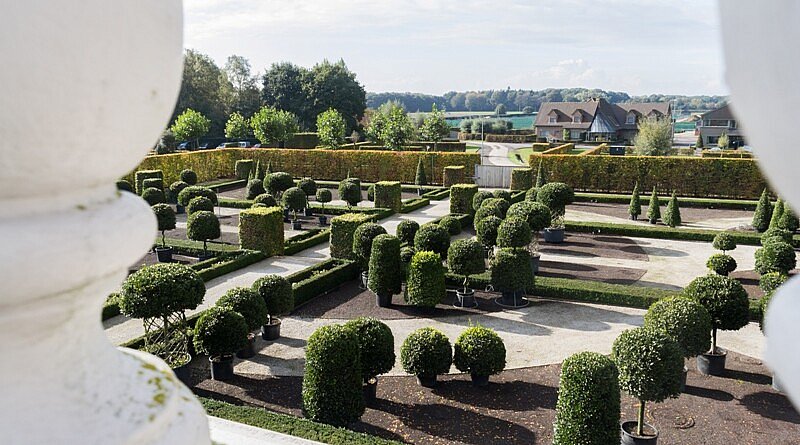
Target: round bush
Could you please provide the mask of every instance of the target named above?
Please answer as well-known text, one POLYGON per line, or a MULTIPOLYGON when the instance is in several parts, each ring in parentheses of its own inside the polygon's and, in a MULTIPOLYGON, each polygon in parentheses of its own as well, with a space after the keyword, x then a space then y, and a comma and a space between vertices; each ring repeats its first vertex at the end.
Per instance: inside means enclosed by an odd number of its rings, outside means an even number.
POLYGON ((294 308, 294 299, 292 285, 284 277, 277 275, 267 275, 253 282, 252 289, 258 293, 264 301, 267 308, 268 314, 275 316, 287 313, 294 308))
POLYGON ((452 348, 448 338, 440 331, 429 327, 414 330, 406 339, 401 347, 401 364, 406 373, 429 378, 449 372, 452 361, 452 348))
POLYGON ((566 205, 571 204, 574 200, 574 192, 570 187, 563 183, 548 183, 537 189, 537 201, 547 206, 550 210, 553 217, 559 217, 564 215, 566 205))
POLYGON ((203 196, 198 196, 191 200, 186 208, 187 213, 190 215, 198 211, 205 211, 214 212, 214 204, 207 198, 203 196))
POLYGON ((793 239, 792 233, 785 229, 778 227, 774 227, 767 230, 762 234, 760 239, 763 246, 771 242, 780 241, 791 244, 793 239))
POLYGON ((510 203, 506 200, 501 198, 490 198, 483 201, 480 208, 490 208, 495 215, 502 219, 506 217, 506 213, 510 207, 510 203))
POLYGON ((204 196, 211 200, 216 206, 218 203, 217 196, 215 192, 210 189, 206 187, 198 186, 189 186, 180 191, 178 195, 178 203, 183 206, 186 207, 191 200, 195 197, 200 196, 204 196))
POLYGON ((213 212, 201 210, 190 214, 187 221, 187 237, 192 240, 199 241, 204 241, 219 238, 221 234, 219 221, 217 217, 213 212))
POLYGON ((619 377, 617 367, 610 358, 595 352, 580 352, 569 357, 562 363, 558 392, 554 430, 553 445, 599 445, 618 444, 620 440, 620 400, 619 377))
POLYGON ((257 329, 266 323, 268 314, 266 305, 263 298, 256 292, 250 288, 240 287, 236 287, 228 290, 217 302, 215 306, 226 307, 244 316, 249 331, 257 329))
POLYGON ((712 332, 717 329, 728 330, 737 330, 747 325, 749 318, 749 300, 746 292, 738 280, 715 274, 710 274, 694 279, 684 290, 684 295, 696 300, 706 308, 712 318, 712 332))
POLYGON ((413 220, 402 220, 398 225, 396 229, 396 236, 401 240, 399 241, 403 244, 413 245, 414 239, 415 236, 420 227, 419 223, 413 220))
POLYGON ((165 203, 166 201, 164 192, 160 188, 150 187, 143 190, 142 197, 150 206, 161 203, 165 203))
POLYGON ((316 193, 316 200, 321 203, 328 203, 332 201, 332 193, 329 189, 321 188, 323 189, 318 189, 316 193))
POLYGON ((195 271, 188 266, 177 263, 159 263, 143 267, 127 277, 122 286, 120 301, 120 310, 124 315, 135 318, 143 318, 162 317, 177 312, 196 309, 203 300, 206 291, 204 282, 195 271))
POLYGON ((434 308, 446 296, 445 276, 445 272, 441 262, 441 257, 434 252, 418 250, 414 255, 409 266, 409 272, 407 280, 407 291, 405 295, 406 302, 415 306, 434 308))
POLYGON ((421 226, 415 235, 414 240, 414 246, 417 251, 429 251, 438 254, 443 258, 446 254, 450 243, 450 235, 446 229, 436 224, 428 223, 421 226))
POLYGON ((143 190, 144 190, 148 188, 156 188, 163 191, 164 187, 163 186, 163 179, 161 178, 147 178, 142 181, 142 186, 143 190))
POLYGON ((771 272, 765 274, 760 277, 759 283, 759 287, 765 294, 769 294, 773 292, 790 278, 788 275, 777 272, 771 272))
POLYGON ((310 178, 303 178, 298 181, 297 186, 299 188, 308 196, 315 196, 318 189, 316 182, 310 178))
POLYGON ((371 185, 367 188, 367 200, 371 202, 375 201, 375 184, 371 185))
POLYGON ((283 207, 296 213, 301 211, 307 207, 307 197, 304 191, 297 187, 292 187, 284 191, 281 200, 283 207))
POLYGON ((615 341, 612 348, 612 358, 618 367, 620 387, 634 397, 642 401, 661 402, 668 398, 675 398, 679 396, 681 391, 681 377, 684 364, 683 355, 678 343, 662 331, 642 327, 625 330, 615 341))
POLYGON ((549 208, 543 204, 537 202, 525 201, 521 201, 510 206, 507 214, 507 218, 519 218, 524 220, 529 224, 531 231, 538 232, 549 226, 551 220, 551 216, 549 208))
POLYGON ((454 236, 460 234, 462 230, 462 228, 460 220, 452 216, 448 215, 439 220, 438 225, 445 229, 449 235, 454 236))
POLYGON ((786 274, 796 267, 796 255, 793 247, 789 244, 781 241, 776 240, 767 243, 755 252, 755 270, 761 275, 771 272, 778 272, 786 274))
POLYGON ((493 247, 497 244, 498 230, 502 222, 501 219, 495 216, 489 216, 482 219, 477 223, 476 230, 477 237, 479 241, 484 247, 489 248, 493 247))
POLYGON ((521 248, 527 246, 531 241, 531 228, 525 220, 518 218, 508 218, 499 225, 497 233, 497 245, 502 248, 507 247, 516 247, 521 248))
POLYGON ((725 254, 713 254, 707 261, 706 265, 709 269, 718 274, 726 276, 737 268, 737 264, 734 258, 729 255, 725 254))
POLYGON ((193 170, 189 169, 185 169, 180 172, 180 180, 189 185, 195 185, 198 179, 196 174, 193 170))
POLYGON ((276 173, 271 173, 264 178, 264 186, 267 191, 274 196, 280 196, 285 191, 293 187, 294 187, 294 181, 290 173, 283 172, 274 172, 276 173))
POLYGON ((346 180, 341 181, 338 188, 339 198, 344 201, 350 206, 355 206, 362 200, 361 193, 360 185, 357 183, 346 179, 346 180))
POLYGON ((278 206, 277 200, 271 195, 267 193, 262 193, 254 198, 254 204, 262 204, 267 207, 271 207, 278 206))
POLYGON ((171 200, 175 203, 179 202, 178 201, 178 197, 181 191, 190 186, 183 181, 175 181, 169 186, 170 196, 171 200))
POLYGON ((361 360, 361 374, 363 382, 367 382, 377 376, 390 371, 394 366, 396 359, 394 348, 394 338, 391 329, 386 324, 375 318, 369 317, 359 317, 344 324, 345 327, 354 331, 357 337, 361 360))
POLYGON ((724 252, 729 251, 736 249, 737 245, 732 235, 726 232, 722 232, 715 236, 712 243, 713 248, 720 250, 724 252))
POLYGON ((491 281, 494 289, 503 292, 513 292, 526 290, 533 285, 533 277, 530 265, 530 254, 524 249, 503 248, 498 251, 491 263, 491 281))
POLYGON ((477 376, 488 376, 499 373, 505 368, 506 360, 506 351, 503 341, 494 330, 479 326, 473 326, 462 332, 454 344, 454 350, 453 363, 458 370, 477 376))
POLYGON ((246 346, 247 342, 248 327, 244 317, 230 308, 216 306, 206 310, 197 322, 194 328, 194 344, 196 351, 212 357, 218 357, 232 354, 246 346))
POLYGON ((373 241, 376 237, 387 233, 385 229, 378 224, 369 222, 359 225, 355 230, 353 236, 353 241, 352 250, 356 260, 357 260, 363 269, 368 268, 370 257, 372 250, 372 245, 373 241))
POLYGON ((134 193, 134 191, 133 187, 129 181, 125 180, 120 180, 116 181, 116 186, 117 190, 122 191, 128 191, 126 192, 134 193))
POLYGON ((256 198, 256 197, 265 193, 265 189, 263 183, 263 181, 257 178, 253 178, 255 179, 251 179, 247 182, 245 194, 246 195, 246 199, 251 200, 256 198))
POLYGON ((403 276, 403 270, 400 258, 400 244, 399 239, 391 235, 385 234, 379 234, 370 242, 371 246, 371 253, 368 262, 369 267, 368 284, 368 288, 377 295, 382 296, 394 295, 401 292, 402 289, 401 284, 403 276))
POLYGON ((175 212, 170 205, 163 203, 152 205, 152 210, 156 217, 158 231, 162 232, 175 229, 176 225, 176 217, 175 212))
POLYGON ((482 202, 489 198, 493 198, 494 196, 493 194, 487 191, 477 191, 473 197, 472 206, 473 210, 477 211, 481 206, 482 202))
POLYGON ((712 319, 709 313, 700 303, 693 299, 681 296, 675 296, 662 299, 651 305, 644 317, 644 326, 666 332, 681 347, 684 358, 690 358, 709 351, 711 344, 712 319))
POLYGON ((528 189, 525 194, 525 201, 533 202, 537 202, 537 188, 535 187, 531 187, 533 188, 528 189))
POLYGON ((502 199, 506 201, 510 204, 512 199, 512 195, 509 190, 499 189, 493 192, 493 197, 496 198, 502 199))
POLYGON ((477 240, 471 239, 460 239, 453 242, 448 249, 447 262, 449 272, 459 275, 469 276, 485 272, 484 252, 480 243, 477 240))
POLYGON ((312 420, 338 426, 346 426, 358 420, 365 410, 362 388, 362 376, 358 337, 355 331, 340 325, 330 325, 319 328, 309 337, 306 347, 306 362, 302 387, 303 415, 312 420))
POLYGON ((485 206, 478 209, 475 214, 473 218, 473 223, 476 227, 479 222, 488 217, 492 216, 502 220, 504 216, 501 210, 498 206, 485 206))

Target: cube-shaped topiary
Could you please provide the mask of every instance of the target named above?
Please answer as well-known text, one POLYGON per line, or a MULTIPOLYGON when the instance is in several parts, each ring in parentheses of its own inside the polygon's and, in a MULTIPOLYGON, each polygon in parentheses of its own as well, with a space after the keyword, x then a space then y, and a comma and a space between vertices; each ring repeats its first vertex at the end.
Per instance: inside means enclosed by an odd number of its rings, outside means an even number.
MULTIPOLYGON (((384 233, 378 235, 370 242, 371 248, 371 252, 368 261, 369 269, 368 284, 368 288, 378 296, 390 296, 399 293, 402 289, 401 284, 403 277, 403 270, 400 257, 400 242, 398 238, 384 233)), ((360 226, 357 232, 366 225, 360 226)))
POLYGON ((448 188, 456 184, 464 183, 465 169, 463 165, 459 165, 457 166, 445 166, 443 173, 443 186, 448 188))
POLYGON ((302 388, 303 412, 304 416, 314 421, 339 426, 346 426, 358 420, 364 412, 365 406, 362 389, 362 374, 358 335, 355 330, 341 325, 329 325, 317 329, 309 338, 306 346, 305 367, 302 388))
POLYGON ((617 367, 610 358, 595 352, 580 352, 569 357, 562 363, 554 427, 553 445, 601 445, 616 444, 620 442, 620 400, 619 377, 617 367))
POLYGON ((715 236, 712 243, 712 247, 718 250, 720 250, 724 253, 728 251, 736 249, 737 245, 733 237, 730 233, 726 232, 721 232, 715 236))
POLYGON ((487 191, 482 191, 478 190, 473 197, 472 205, 473 213, 480 209, 482 204, 484 200, 494 197, 493 194, 487 191))
POLYGON ((161 189, 153 187, 144 189, 142 194, 142 198, 151 206, 157 204, 166 202, 165 194, 161 189))
POLYGON ((243 316, 250 331, 257 329, 266 323, 268 314, 266 304, 263 298, 256 292, 250 288, 242 287, 236 287, 228 290, 217 302, 215 306, 225 307, 237 312, 243 316))
POLYGON ((236 178, 240 180, 249 179, 254 168, 254 161, 251 159, 244 159, 235 161, 235 172, 236 178))
POLYGON ((454 345, 453 364, 461 371, 475 376, 484 377, 499 373, 505 368, 506 360, 506 351, 503 341, 495 331, 481 326, 472 326, 461 333, 454 345))
POLYGON ((227 307, 216 306, 206 310, 197 322, 194 328, 194 345, 196 350, 213 358, 229 356, 246 346, 247 341, 248 327, 244 317, 239 313, 227 307))
POLYGON ((371 222, 365 222, 357 227, 353 234, 353 243, 352 247, 354 259, 358 262, 363 271, 368 268, 370 257, 372 250, 372 241, 379 235, 386 234, 386 230, 378 224, 371 222))
POLYGON ((179 176, 181 181, 185 182, 189 185, 196 185, 198 180, 197 174, 193 170, 189 169, 185 169, 181 171, 179 176))
POLYGON ((460 234, 462 230, 461 220, 451 215, 448 215, 443 217, 439 220, 438 225, 442 227, 447 231, 449 235, 454 236, 460 234))
POLYGON ((297 218, 297 213, 303 211, 307 206, 307 197, 304 191, 297 187, 291 187, 284 191, 281 197, 281 200, 283 207, 293 212, 295 221, 297 218))
POLYGON ((729 255, 723 254, 713 254, 707 261, 706 266, 712 271, 720 275, 726 276, 735 270, 737 266, 735 259, 729 255))
POLYGON ((533 170, 530 168, 520 168, 511 170, 511 177, 510 190, 526 190, 530 189, 533 185, 533 170))
POLYGON ((204 253, 207 254, 207 241, 213 239, 219 238, 221 234, 219 221, 217 217, 213 212, 201 210, 189 215, 187 222, 187 237, 192 240, 199 241, 203 241, 204 245, 204 253))
POLYGON ((276 199, 271 195, 267 193, 263 193, 253 198, 254 204, 262 204, 267 207, 277 207, 278 203, 276 199))
POLYGON ((261 251, 267 256, 282 255, 284 250, 283 210, 279 207, 257 207, 243 210, 239 213, 239 237, 241 248, 245 249, 261 251))
POLYGON ((416 306, 432 308, 442 301, 446 294, 445 277, 445 273, 441 257, 436 253, 429 251, 418 251, 412 258, 409 268, 409 274, 407 280, 407 291, 405 296, 407 303, 416 306))
POLYGON ((449 339, 440 331, 433 328, 428 327, 415 330, 405 339, 401 348, 401 363, 404 371, 410 374, 427 378, 431 378, 449 372, 452 361, 452 349, 449 339))
POLYGON ((451 273, 464 276, 464 291, 466 294, 469 277, 471 275, 479 274, 484 272, 486 268, 485 266, 483 249, 480 243, 476 239, 460 239, 453 242, 448 249, 447 263, 448 269, 451 273))
POLYGON ((474 214, 473 203, 474 197, 478 191, 478 186, 473 184, 457 184, 450 187, 450 214, 474 214))
POLYGON ((530 256, 527 250, 523 249, 507 248, 501 248, 491 261, 491 282, 495 290, 503 292, 512 292, 525 291, 533 286, 533 277, 530 265, 530 256))
POLYGON ((353 236, 356 228, 368 220, 369 216, 351 213, 337 216, 331 219, 330 240, 330 250, 332 258, 347 259, 355 259, 353 252, 353 236))
POLYGON ((675 296, 662 299, 652 304, 645 315, 643 326, 664 331, 678 343, 682 350, 683 357, 688 358, 696 356, 709 351, 711 344, 711 337, 712 321, 709 313, 704 306, 694 299, 682 296, 675 296))
POLYGON ((116 182, 116 186, 117 190, 121 191, 125 191, 133 193, 134 191, 133 187, 129 181, 125 180, 119 180, 117 181, 116 182))
POLYGON ((737 330, 747 325, 749 318, 749 300, 746 292, 738 280, 715 274, 710 274, 694 279, 684 290, 684 295, 697 301, 707 309, 712 321, 712 353, 716 353, 716 334, 718 329, 725 330, 737 330))
POLYGON ((176 216, 174 211, 170 205, 164 203, 154 204, 151 208, 156 217, 158 231, 160 231, 162 235, 162 246, 166 248, 165 235, 165 231, 175 229, 176 225, 176 216))
POLYGON ((414 239, 415 236, 420 227, 419 223, 413 220, 402 220, 398 225, 396 229, 396 235, 399 239, 402 244, 413 245, 414 239))
POLYGON ((415 235, 414 242, 414 246, 417 251, 429 251, 438 254, 440 258, 444 258, 450 243, 450 235, 445 228, 437 224, 428 223, 421 226, 415 235))
POLYGON ((177 263, 159 263, 153 265, 145 266, 132 274, 123 282, 120 300, 120 310, 124 315, 134 318, 163 318, 173 313, 196 309, 203 300, 206 291, 204 282, 196 272, 188 266, 177 263))
POLYGON ((186 208, 186 212, 190 215, 195 212, 200 211, 206 211, 213 212, 214 208, 214 204, 207 197, 203 196, 197 196, 191 200, 186 208))
POLYGON ((368 382, 372 379, 391 370, 395 364, 396 358, 394 350, 394 338, 391 329, 384 323, 374 317, 359 317, 344 324, 345 327, 354 331, 357 337, 361 360, 361 374, 363 382, 368 382))
POLYGON ((503 248, 525 248, 531 241, 531 229, 525 219, 512 217, 504 220, 498 228, 497 242, 497 246, 503 248))
POLYGON ((496 246, 499 226, 501 225, 502 221, 501 219, 495 216, 488 216, 478 221, 476 227, 476 232, 478 240, 484 247, 488 249, 496 246))
POLYGON ((255 178, 248 180, 245 191, 245 199, 251 200, 260 195, 265 194, 266 191, 264 186, 262 180, 255 178))
POLYGON ((135 183, 136 187, 135 189, 137 194, 141 195, 144 191, 143 182, 145 179, 154 178, 161 178, 163 181, 163 172, 160 170, 138 170, 134 175, 135 183))
POLYGON ((771 272, 779 272, 787 275, 796 265, 796 254, 793 247, 787 243, 773 238, 755 252, 755 270, 761 275, 771 272))
POLYGON ((266 305, 268 314, 271 316, 281 315, 290 312, 294 307, 294 299, 292 286, 287 279, 279 275, 271 274, 273 275, 267 275, 255 281, 251 288, 258 293, 264 301, 266 305))
POLYGON ((142 181, 142 186, 144 190, 151 188, 156 188, 160 190, 164 191, 164 186, 162 178, 147 178, 142 181))
POLYGON ((375 183, 375 207, 380 208, 388 208, 393 210, 396 212, 400 212, 402 205, 402 196, 401 183, 398 181, 382 181, 375 183))
POLYGON ((318 188, 317 183, 311 178, 301 178, 297 183, 297 187, 301 189, 305 193, 307 197, 315 196, 318 188))
POLYGON ((504 219, 510 207, 510 202, 502 198, 495 197, 487 199, 482 202, 481 207, 476 213, 476 219, 477 217, 477 213, 482 209, 486 208, 491 209, 492 213, 496 215, 499 218, 504 219))
POLYGON ((285 191, 293 187, 294 187, 294 181, 290 173, 284 172, 274 172, 276 173, 271 173, 265 176, 264 183, 264 187, 271 195, 278 197, 285 191))
POLYGON ((178 195, 178 203, 183 206, 186 207, 191 199, 198 196, 204 196, 211 200, 216 206, 218 203, 217 196, 215 192, 209 188, 195 185, 196 186, 189 186, 180 191, 178 195))
POLYGON ((356 182, 346 178, 345 180, 341 181, 338 188, 339 199, 344 200, 348 206, 352 207, 357 205, 362 199, 360 186, 360 182, 356 182))

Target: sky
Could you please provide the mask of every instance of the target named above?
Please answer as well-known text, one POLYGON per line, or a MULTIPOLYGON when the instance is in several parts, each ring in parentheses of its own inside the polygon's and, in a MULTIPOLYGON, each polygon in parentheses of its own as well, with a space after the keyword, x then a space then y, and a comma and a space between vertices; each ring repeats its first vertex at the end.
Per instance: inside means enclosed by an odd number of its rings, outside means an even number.
POLYGON ((448 91, 582 87, 626 92, 633 95, 654 94, 712 95, 729 93, 724 83, 721 42, 716 1, 708 0, 269 0, 184 0, 185 16, 184 45, 208 54, 222 67, 228 55, 235 54, 248 58, 255 72, 262 72, 274 62, 289 61, 307 68, 324 59, 343 59, 368 91, 442 94, 448 91))

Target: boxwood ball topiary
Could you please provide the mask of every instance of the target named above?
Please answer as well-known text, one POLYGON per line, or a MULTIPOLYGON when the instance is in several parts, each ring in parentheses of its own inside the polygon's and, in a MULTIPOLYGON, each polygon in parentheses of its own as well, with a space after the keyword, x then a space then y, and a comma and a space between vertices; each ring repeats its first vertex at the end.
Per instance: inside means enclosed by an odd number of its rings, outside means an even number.
POLYGON ((256 292, 250 288, 240 287, 236 287, 228 290, 217 302, 216 306, 229 308, 243 316, 250 331, 257 329, 266 323, 268 314, 267 307, 263 298, 256 292))
POLYGON ((218 203, 217 196, 215 192, 207 187, 199 186, 189 186, 184 189, 179 193, 178 198, 178 203, 185 207, 188 206, 189 201, 193 198, 199 196, 204 196, 211 200, 216 206, 218 203))
POLYGON ((129 276, 123 283, 120 299, 120 310, 124 315, 135 318, 143 318, 162 317, 177 312, 196 309, 203 300, 205 293, 205 284, 196 272, 188 266, 177 263, 159 263, 143 267, 129 276))
POLYGON ((473 197, 472 206, 474 212, 481 208, 482 202, 488 199, 493 197, 493 194, 487 191, 477 191, 473 197))
POLYGON ((292 285, 285 277, 274 275, 267 275, 255 281, 251 288, 258 293, 266 303, 268 313, 273 316, 280 315, 290 312, 294 307, 294 299, 292 285))
POLYGON ((715 236, 712 243, 712 247, 716 249, 724 252, 734 250, 737 246, 735 241, 733 237, 730 233, 726 232, 721 232, 715 236))
POLYGON ((466 277, 484 272, 485 266, 483 249, 480 243, 476 239, 463 239, 455 240, 450 246, 448 250, 447 261, 448 270, 453 274, 462 275, 466 277))
POLYGON ((321 188, 323 189, 318 189, 316 193, 316 200, 321 203, 328 203, 332 201, 332 193, 329 189, 321 188))
POLYGON ((339 426, 346 426, 358 420, 364 412, 365 407, 362 389, 362 374, 358 335, 355 330, 341 325, 329 325, 317 329, 309 338, 306 346, 305 367, 302 388, 303 412, 304 416, 314 421, 339 426))
POLYGON ((796 267, 796 255, 793 247, 789 244, 781 241, 776 240, 767 243, 755 252, 755 270, 761 275, 771 272, 778 272, 786 274, 796 267))
POLYGON ((273 207, 278 206, 277 200, 271 195, 267 193, 262 193, 254 198, 254 204, 262 204, 267 207, 273 207))
POLYGON ((364 270, 368 267, 371 253, 373 240, 380 235, 386 234, 386 230, 378 224, 371 222, 367 222, 357 227, 354 232, 352 250, 355 258, 364 270))
POLYGON ((448 214, 439 220, 438 225, 442 227, 447 231, 449 235, 454 236, 460 234, 462 230, 462 228, 460 220, 448 214))
POLYGON ((193 170, 189 169, 185 169, 180 172, 180 180, 190 185, 195 185, 198 179, 196 174, 193 170))
POLYGON ((726 330, 737 330, 747 325, 749 318, 749 300, 746 292, 738 280, 715 274, 710 274, 694 279, 684 290, 684 295, 697 301, 707 309, 712 321, 712 351, 716 351, 716 333, 717 329, 726 330))
POLYGON ((338 190, 339 196, 340 199, 346 202, 348 206, 355 206, 362 200, 360 186, 356 183, 348 180, 344 180, 340 182, 338 190))
POLYGON ((475 213, 473 219, 473 223, 477 228, 477 224, 484 219, 490 216, 496 217, 501 220, 504 219, 503 211, 497 206, 481 206, 475 213))
POLYGON ((620 387, 634 397, 642 401, 661 402, 669 398, 675 398, 680 395, 681 377, 684 363, 682 351, 678 343, 663 331, 640 327, 623 331, 615 341, 612 347, 612 357, 619 370, 620 387))
POLYGON ((506 213, 510 207, 510 201, 500 198, 495 197, 484 200, 481 205, 481 208, 485 208, 487 207, 493 209, 495 213, 498 217, 502 219, 506 217, 506 213))
POLYGON ((759 288, 766 294, 772 293, 779 287, 789 279, 788 275, 777 272, 771 272, 761 276, 759 282, 759 288))
POLYGON ((357 337, 361 360, 361 373, 362 379, 365 383, 379 375, 389 372, 394 366, 396 359, 394 348, 394 338, 391 330, 388 325, 373 317, 360 317, 345 323, 345 327, 354 331, 357 337))
POLYGON ((685 358, 693 357, 706 352, 710 349, 712 324, 711 317, 706 308, 697 301, 683 296, 675 296, 662 299, 652 304, 645 315, 643 326, 664 331, 678 343, 681 348, 685 358))
POLYGON ((214 306, 205 311, 194 327, 194 344, 196 351, 212 357, 217 357, 231 355, 246 346, 248 329, 245 319, 242 315, 227 307, 214 306))
POLYGON ((502 248, 507 247, 516 247, 521 248, 527 246, 531 241, 531 228, 525 220, 520 218, 508 218, 502 222, 498 228, 497 245, 502 248))
POLYGON ((414 242, 414 246, 417 251, 430 251, 440 255, 444 259, 450 244, 450 235, 446 229, 437 224, 428 223, 421 226, 415 235, 414 242))
POLYGON ((530 265, 530 256, 526 249, 502 248, 497 253, 492 260, 491 265, 491 282, 495 290, 503 292, 512 292, 528 290, 533 284, 533 277, 530 265))
POLYGON ((398 225, 396 229, 396 235, 400 240, 401 244, 406 244, 413 245, 415 235, 419 229, 419 223, 413 220, 402 220, 398 225))
POLYGON ((460 371, 483 377, 499 373, 505 368, 506 360, 506 351, 503 341, 495 331, 481 326, 473 326, 462 332, 454 344, 454 350, 453 363, 460 371))
POLYGON ((452 348, 449 340, 441 331, 429 327, 425 327, 412 332, 404 341, 401 347, 401 364, 406 373, 429 378, 449 372, 452 361, 452 348))
POLYGON ((493 192, 493 196, 496 198, 502 199, 508 202, 510 206, 512 198, 511 192, 507 190, 502 189, 498 189, 493 192))
POLYGON ((264 186, 267 191, 274 196, 280 196, 285 191, 293 187, 294 187, 294 181, 290 173, 284 172, 274 172, 276 173, 271 173, 264 178, 264 186))
POLYGON ((412 258, 409 268, 409 272, 407 280, 407 290, 405 296, 406 302, 412 305, 416 306, 432 308, 443 300, 446 294, 445 273, 441 257, 434 252, 418 250, 412 258))
POLYGON ((385 234, 378 234, 371 242, 371 251, 368 263, 369 267, 368 288, 377 295, 382 296, 393 295, 401 292, 402 289, 401 284, 403 277, 403 267, 401 263, 400 252, 401 251, 399 239, 391 235, 385 234))
POLYGON ((297 187, 301 189, 307 196, 315 196, 317 189, 317 184, 313 179, 309 178, 301 178, 297 183, 297 187))
POLYGON ((152 206, 151 208, 157 220, 157 231, 162 232, 175 229, 176 225, 176 216, 175 212, 170 205, 164 203, 160 203, 152 206))
POLYGON ((555 183, 548 183, 537 189, 537 201, 547 206, 550 210, 553 217, 559 217, 564 215, 566 205, 571 204, 574 200, 574 192, 570 187, 563 183, 553 182, 555 183))
POLYGON ((497 244, 498 230, 502 222, 501 219, 495 216, 489 216, 477 222, 476 231, 477 237, 479 241, 484 247, 489 248, 493 247, 497 244))
POLYGON ((792 233, 785 229, 778 227, 767 229, 761 236, 760 239, 762 245, 765 245, 776 240, 787 243, 791 244, 793 240, 793 236, 792 233))
POLYGON ((161 178, 147 178, 149 179, 144 179, 142 182, 142 186, 145 191, 148 188, 156 188, 163 191, 164 190, 163 179, 161 178))
POLYGON ((178 197, 181 191, 182 191, 190 185, 182 181, 176 181, 169 185, 170 199, 173 203, 178 203, 178 197))
POLYGON ((251 200, 260 195, 264 194, 266 191, 262 180, 255 178, 248 180, 246 187, 245 193, 246 199, 251 200))
POLYGON ((538 232, 550 225, 551 217, 549 208, 543 204, 536 202, 526 201, 522 201, 511 205, 507 213, 507 218, 519 218, 526 221, 532 231, 538 232))
POLYGON ((620 443, 620 399, 619 376, 616 364, 609 358, 596 352, 580 352, 569 357, 562 363, 558 392, 554 430, 553 445, 615 445, 620 443))
POLYGON ((708 259, 706 264, 709 269, 716 273, 720 275, 726 276, 737 268, 737 264, 734 258, 729 255, 723 254, 714 254, 708 259))
POLYGON ((306 208, 307 204, 307 197, 304 191, 297 187, 291 187, 285 191, 281 197, 282 206, 294 212, 299 212, 306 208))
POLYGON ((197 196, 191 200, 186 208, 187 213, 191 215, 193 213, 200 211, 206 211, 213 212, 214 208, 214 204, 207 198, 203 196, 197 196))
POLYGON ((160 203, 165 203, 166 201, 164 192, 160 188, 150 187, 143 190, 142 197, 150 206, 160 203))
POLYGON ((201 210, 190 214, 187 221, 187 237, 192 240, 199 241, 205 241, 219 238, 221 234, 219 221, 217 217, 213 212, 201 210))
POLYGON ((120 180, 116 181, 116 186, 117 190, 121 191, 125 191, 133 193, 134 191, 133 187, 130 182, 129 182, 125 180, 120 180))

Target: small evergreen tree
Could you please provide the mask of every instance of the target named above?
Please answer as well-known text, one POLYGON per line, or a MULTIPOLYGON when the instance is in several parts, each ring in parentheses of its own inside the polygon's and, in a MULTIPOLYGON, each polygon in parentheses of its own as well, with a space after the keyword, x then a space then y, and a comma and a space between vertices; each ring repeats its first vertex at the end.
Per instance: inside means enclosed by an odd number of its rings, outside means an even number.
POLYGON ((682 224, 681 218, 678 200, 674 191, 667 206, 664 221, 665 224, 671 227, 676 227, 682 224))
POLYGON ((424 166, 423 158, 421 156, 418 161, 417 170, 416 168, 415 185, 420 186, 427 185, 427 178, 424 166))
POLYGON ((719 148, 725 150, 729 148, 729 138, 726 132, 723 132, 720 136, 718 140, 717 144, 719 148))
POLYGON ((778 227, 779 222, 784 212, 784 204, 782 200, 778 198, 774 206, 772 214, 769 225, 770 230, 772 228, 778 227))
POLYGON ((641 207, 639 185, 638 180, 635 185, 629 206, 629 213, 632 219, 636 220, 641 213, 641 207))
POLYGON ((794 213, 790 206, 784 205, 784 209, 780 218, 777 223, 777 227, 783 229, 787 230, 791 233, 793 233, 797 230, 800 225, 800 222, 797 217, 794 213))
POLYGON ((698 135, 698 137, 696 143, 696 148, 704 149, 704 145, 702 135, 698 135))
POLYGON ((654 187, 650 200, 648 210, 646 215, 648 219, 651 224, 655 224, 661 218, 659 197, 658 199, 656 187, 654 187))
POLYGON ((542 160, 540 159, 539 165, 537 171, 536 183, 535 186, 537 189, 544 185, 547 181, 547 180, 543 171, 543 169, 542 160))
POLYGON ((753 228, 759 232, 763 232, 769 228, 769 226, 773 210, 766 187, 763 191, 753 216, 752 224, 753 228))

